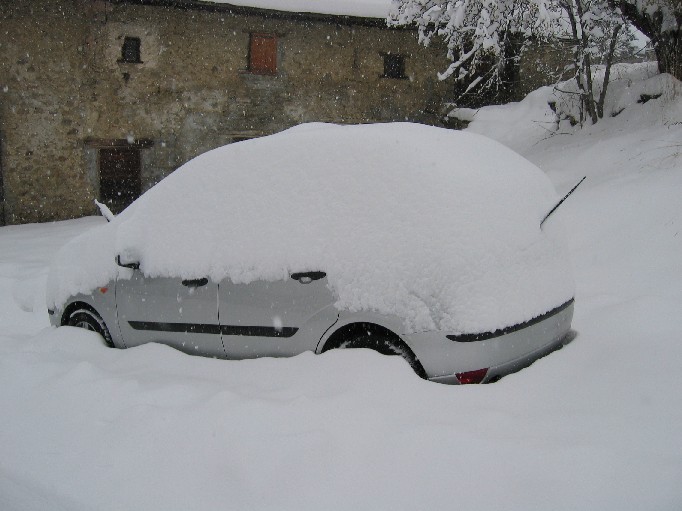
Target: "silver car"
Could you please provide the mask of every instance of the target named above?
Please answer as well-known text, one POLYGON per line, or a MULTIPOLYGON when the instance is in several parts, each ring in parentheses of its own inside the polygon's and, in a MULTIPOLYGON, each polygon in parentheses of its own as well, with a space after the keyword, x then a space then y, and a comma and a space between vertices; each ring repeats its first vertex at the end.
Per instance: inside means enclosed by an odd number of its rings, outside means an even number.
POLYGON ((82 327, 98 332, 111 347, 124 348, 157 341, 191 354, 232 359, 293 356, 309 350, 318 353, 341 348, 365 348, 404 358, 419 376, 436 382, 462 384, 493 381, 530 363, 565 343, 571 336, 573 282, 560 232, 547 219, 559 205, 554 188, 541 170, 504 146, 478 135, 408 123, 391 123, 383 125, 302 125, 277 134, 217 148, 187 162, 115 217, 105 207, 102 212, 111 222, 74 238, 56 256, 48 278, 47 303, 52 324, 82 327))
POLYGON ((368 348, 384 354, 402 356, 419 376, 437 382, 455 384, 491 382, 520 369, 560 347, 571 338, 572 299, 531 320, 496 331, 464 335, 445 332, 406 333, 400 318, 366 312, 339 311, 334 306, 335 298, 327 285, 326 274, 322 271, 292 273, 289 279, 274 282, 258 281, 247 284, 237 284, 227 281, 216 283, 208 279, 148 278, 141 272, 137 261, 123 261, 117 256, 120 277, 90 294, 73 296, 61 310, 48 310, 52 326, 66 325, 85 328, 100 334, 109 346, 119 348, 131 347, 150 342, 163 343, 189 354, 231 359, 292 356, 307 351, 318 353, 341 348, 368 348))

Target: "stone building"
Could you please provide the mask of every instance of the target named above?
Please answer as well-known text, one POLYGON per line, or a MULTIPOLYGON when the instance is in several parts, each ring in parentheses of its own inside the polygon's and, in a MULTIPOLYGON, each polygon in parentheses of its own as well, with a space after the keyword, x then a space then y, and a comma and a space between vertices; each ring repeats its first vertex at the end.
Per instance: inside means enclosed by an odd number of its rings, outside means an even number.
POLYGON ((349 123, 406 120, 438 125, 440 105, 450 96, 449 84, 437 80, 436 73, 447 66, 443 49, 420 47, 413 30, 387 28, 384 19, 277 11, 196 0, 0 0, 0 208, 0 221, 9 224, 72 218, 95 213, 93 199, 100 199, 117 211, 190 158, 216 146, 277 132, 298 123, 314 121, 349 123))

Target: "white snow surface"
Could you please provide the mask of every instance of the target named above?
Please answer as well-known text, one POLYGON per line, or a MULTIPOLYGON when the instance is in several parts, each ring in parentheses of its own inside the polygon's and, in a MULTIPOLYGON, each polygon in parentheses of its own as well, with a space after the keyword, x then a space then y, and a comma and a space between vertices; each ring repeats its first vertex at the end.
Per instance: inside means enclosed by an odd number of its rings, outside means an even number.
POLYGON ((491 331, 531 319, 574 297, 574 284, 560 228, 550 219, 541 230, 540 221, 559 199, 546 175, 531 163, 500 144, 482 136, 409 123, 388 124, 344 126, 321 124, 302 125, 275 135, 221 147, 193 159, 151 189, 115 220, 72 241, 58 253, 50 273, 48 306, 61 305, 70 294, 87 293, 113 279, 118 269, 113 260, 118 253, 139 262, 145 275, 190 278, 210 277, 215 283, 227 278, 237 283, 288 278, 291 272, 325 270, 339 309, 376 311, 401 317, 407 331, 443 330, 461 333, 491 331))
POLYGON ((358 349, 290 358, 228 361, 191 357, 164 346, 148 345, 126 350, 107 349, 95 334, 67 327, 52 329, 44 308, 47 266, 56 249, 75 236, 104 224, 103 217, 0 228, 0 508, 4 511, 83 510, 208 511, 217 509, 290 510, 403 510, 465 508, 506 511, 589 510, 682 510, 682 342, 682 263, 682 155, 682 96, 670 89, 661 98, 632 106, 595 126, 552 133, 538 131, 531 142, 524 128, 544 119, 547 106, 520 104, 494 110, 498 132, 544 170, 560 192, 566 191, 584 174, 589 178, 557 212, 565 227, 576 276, 575 341, 524 370, 491 385, 448 387, 419 380, 401 360, 358 349))
MULTIPOLYGON (((448 115, 471 122, 467 131, 484 134, 527 156, 534 151, 534 147, 543 144, 546 138, 573 134, 581 130, 580 126, 570 126, 570 119, 579 120, 580 101, 577 97, 577 87, 573 79, 553 86, 542 87, 532 92, 520 102, 475 109, 465 108, 456 108, 448 115), (556 113, 547 107, 549 103, 555 104, 556 113), (501 116, 507 122, 500 122, 501 116), (508 128, 513 123, 513 129, 508 128)), ((680 116, 680 103, 673 100, 679 92, 679 82, 669 74, 658 74, 656 61, 633 64, 615 64, 612 68, 604 107, 605 119, 596 126, 582 131, 583 135, 594 130, 601 131, 601 126, 608 126, 617 131, 630 129, 634 121, 644 114, 642 121, 651 124, 662 123, 666 126, 676 125, 680 116), (660 96, 662 100, 653 102, 644 108, 642 94, 650 98, 660 96)), ((602 91, 604 66, 594 66, 593 76, 595 84, 593 93, 596 99, 602 91)))
POLYGON ((375 18, 387 18, 391 8, 391 0, 210 0, 210 3, 218 3, 290 12, 310 13, 375 18))

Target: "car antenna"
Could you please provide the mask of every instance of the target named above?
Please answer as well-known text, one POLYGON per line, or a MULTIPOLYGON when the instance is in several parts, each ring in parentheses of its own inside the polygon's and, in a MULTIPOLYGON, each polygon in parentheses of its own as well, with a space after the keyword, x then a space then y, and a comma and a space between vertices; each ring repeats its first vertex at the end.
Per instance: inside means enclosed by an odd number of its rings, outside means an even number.
POLYGON ((106 222, 110 222, 113 220, 115 216, 113 213, 105 204, 101 203, 95 199, 94 201, 103 217, 108 221, 106 222))
POLYGON ((586 175, 558 202, 550 211, 549 211, 543 219, 540 224, 540 229, 544 223, 565 200, 571 195, 586 178, 586 175))

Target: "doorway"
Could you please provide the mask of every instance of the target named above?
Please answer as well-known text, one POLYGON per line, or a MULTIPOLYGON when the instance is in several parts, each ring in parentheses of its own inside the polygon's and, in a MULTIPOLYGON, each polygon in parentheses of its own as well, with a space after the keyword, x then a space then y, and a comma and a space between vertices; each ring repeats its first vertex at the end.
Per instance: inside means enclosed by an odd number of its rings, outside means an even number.
POLYGON ((112 148, 99 148, 99 164, 100 202, 104 203, 113 213, 117 214, 133 202, 141 194, 141 166, 140 149, 136 147, 116 147, 112 148))

